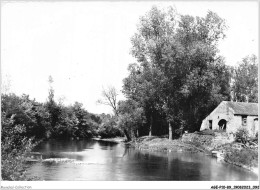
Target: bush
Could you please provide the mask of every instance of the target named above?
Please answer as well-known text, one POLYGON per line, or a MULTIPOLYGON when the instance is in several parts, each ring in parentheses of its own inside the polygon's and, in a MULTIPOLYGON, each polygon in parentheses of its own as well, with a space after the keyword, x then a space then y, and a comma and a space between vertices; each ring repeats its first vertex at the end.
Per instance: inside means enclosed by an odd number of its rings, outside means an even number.
POLYGON ((244 144, 246 144, 248 142, 249 138, 249 133, 247 129, 242 127, 241 127, 236 131, 235 136, 235 140, 236 142, 240 142, 244 144))
POLYGON ((31 139, 24 138, 22 141, 22 148, 18 149, 10 149, 10 142, 2 141, 1 146, 1 168, 2 180, 15 181, 20 181, 29 180, 31 179, 26 176, 26 159, 27 155, 31 150, 34 146, 32 143, 31 139))
POLYGON ((14 125, 14 119, 13 121, 14 116, 11 116, 11 118, 6 117, 6 113, 2 111, 1 120, 2 129, 1 138, 1 176, 2 180, 14 181, 29 180, 31 180, 30 179, 26 177, 26 163, 25 165, 27 155, 35 145, 32 141, 33 140, 28 138, 23 135, 26 131, 26 127, 23 125, 14 125))
POLYGON ((228 162, 234 163, 239 165, 243 165, 251 167, 257 167, 258 165, 258 154, 257 150, 252 150, 247 148, 243 148, 239 150, 239 149, 230 148, 225 155, 225 160, 230 161, 228 162))
POLYGON ((181 137, 183 133, 183 129, 177 129, 173 131, 173 139, 177 139, 181 137))
POLYGON ((116 122, 115 118, 112 118, 110 119, 101 125, 101 126, 98 130, 98 135, 102 136, 100 137, 103 138, 111 138, 121 136, 123 136, 123 133, 122 132, 117 125, 116 122))
POLYGON ((102 138, 110 138, 122 136, 122 133, 117 127, 113 126, 104 126, 100 128, 98 133, 101 137, 102 138))

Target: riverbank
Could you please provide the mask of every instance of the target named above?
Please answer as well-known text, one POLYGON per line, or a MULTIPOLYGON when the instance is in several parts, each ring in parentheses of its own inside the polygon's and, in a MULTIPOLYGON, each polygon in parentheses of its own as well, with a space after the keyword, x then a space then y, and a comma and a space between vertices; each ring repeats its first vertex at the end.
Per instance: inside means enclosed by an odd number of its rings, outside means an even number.
POLYGON ((139 150, 158 151, 169 151, 167 152, 176 151, 183 151, 196 152, 200 152, 209 153, 207 150, 200 147, 197 147, 191 144, 186 143, 181 140, 182 139, 169 140, 166 138, 162 138, 153 136, 151 137, 147 136, 143 136, 130 143, 132 145, 136 148, 141 149, 139 150))
POLYGON ((95 138, 91 138, 94 140, 101 141, 112 142, 119 143, 126 142, 126 138, 125 137, 121 137, 109 138, 101 138, 97 137, 95 138))
POLYGON ((188 134, 184 134, 182 138, 171 140, 164 138, 153 136, 150 137, 148 136, 141 137, 130 143, 134 147, 141 150, 154 151, 165 151, 170 152, 175 151, 180 152, 184 151, 193 152, 200 152, 213 157, 213 153, 217 153, 219 160, 244 168, 253 172, 258 175, 258 153, 257 148, 243 147, 240 143, 236 143, 231 140, 227 135, 223 133, 209 134, 190 133, 188 134))

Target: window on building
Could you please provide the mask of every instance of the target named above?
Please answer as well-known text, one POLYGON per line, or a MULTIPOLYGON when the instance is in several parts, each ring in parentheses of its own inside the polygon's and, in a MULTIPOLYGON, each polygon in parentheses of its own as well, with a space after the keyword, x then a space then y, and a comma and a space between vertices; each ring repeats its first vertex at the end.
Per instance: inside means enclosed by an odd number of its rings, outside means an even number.
POLYGON ((248 116, 244 115, 242 117, 242 125, 245 126, 247 125, 247 117, 248 116))

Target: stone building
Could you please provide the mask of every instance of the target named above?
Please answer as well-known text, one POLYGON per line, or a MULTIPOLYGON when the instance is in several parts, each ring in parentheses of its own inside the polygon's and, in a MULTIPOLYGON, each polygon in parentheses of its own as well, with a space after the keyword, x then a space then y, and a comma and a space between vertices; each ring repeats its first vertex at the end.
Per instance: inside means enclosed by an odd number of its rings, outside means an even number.
POLYGON ((222 101, 203 121, 201 126, 201 130, 208 129, 216 130, 214 129, 226 131, 228 133, 235 133, 238 128, 243 127, 247 128, 249 132, 250 136, 255 136, 255 135, 258 131, 259 126, 258 121, 258 104, 256 103, 233 102, 228 101, 222 101))

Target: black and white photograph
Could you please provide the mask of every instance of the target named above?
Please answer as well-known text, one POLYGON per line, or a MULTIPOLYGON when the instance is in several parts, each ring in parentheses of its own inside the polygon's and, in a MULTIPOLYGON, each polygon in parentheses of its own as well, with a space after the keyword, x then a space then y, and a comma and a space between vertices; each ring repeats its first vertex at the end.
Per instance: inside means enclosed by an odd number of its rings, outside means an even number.
POLYGON ((259 189, 258 144, 259 121, 258 116, 259 9, 259 1, 89 1, 64 1, 54 0, 29 1, 1 0, 1 189, 28 189, 57 188, 64 189, 105 188, 189 189, 259 189), (59 186, 47 185, 52 182, 58 182, 59 186))

